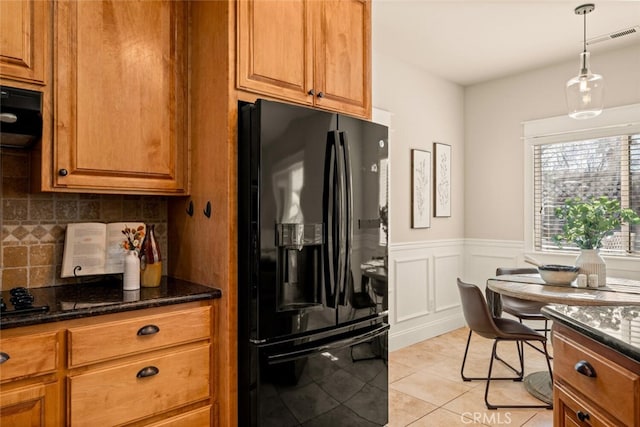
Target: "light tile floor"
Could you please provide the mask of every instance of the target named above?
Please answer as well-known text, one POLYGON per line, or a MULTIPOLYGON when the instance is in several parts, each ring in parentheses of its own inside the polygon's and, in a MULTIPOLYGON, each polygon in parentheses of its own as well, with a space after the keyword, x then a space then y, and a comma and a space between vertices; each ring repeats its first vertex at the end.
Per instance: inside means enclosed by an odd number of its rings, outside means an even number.
MULTIPOLYGON (((389 427, 403 427, 506 426, 549 427, 553 425, 553 414, 551 410, 541 409, 508 409, 488 410, 484 403, 485 381, 464 382, 459 374, 468 332, 468 328, 462 328, 390 353, 389 358, 389 427)), ((526 391, 522 382, 506 381, 492 381, 488 400, 495 404, 510 402, 514 404, 542 404, 526 391)), ((465 371, 466 376, 486 376, 493 342, 473 334, 465 371)), ((547 369, 543 355, 525 345, 525 374, 547 369)), ((504 342, 498 344, 498 354, 514 366, 517 366, 517 355, 514 343, 504 342)), ((511 372, 500 363, 494 363, 494 375, 511 376, 511 372)))

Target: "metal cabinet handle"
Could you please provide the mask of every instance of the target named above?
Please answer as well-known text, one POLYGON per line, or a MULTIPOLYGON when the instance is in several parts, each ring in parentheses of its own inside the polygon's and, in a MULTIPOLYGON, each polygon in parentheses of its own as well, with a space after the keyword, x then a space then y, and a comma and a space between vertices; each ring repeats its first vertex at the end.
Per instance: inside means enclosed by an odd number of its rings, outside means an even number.
POLYGON ((2 364, 9 360, 10 358, 9 354, 8 354, 4 352, 0 352, 0 364, 2 364))
POLYGON ((157 367, 153 366, 149 366, 142 369, 137 373, 136 377, 138 378, 142 378, 151 377, 156 375, 159 374, 159 370, 157 367))
POLYGON ((63 176, 63 177, 68 175, 68 170, 63 168, 58 171, 59 176, 63 176))
POLYGON ((309 94, 307 95, 313 96, 315 95, 315 91, 312 89, 310 89, 307 93, 309 94))
POLYGON ((594 378, 597 376, 595 370, 592 365, 588 362, 584 360, 582 360, 577 363, 576 364, 574 368, 576 372, 588 377, 594 378))
POLYGON ((161 330, 158 326, 151 324, 152 325, 148 325, 144 326, 137 331, 137 335, 139 336, 152 335, 157 333, 161 330))
POLYGON ((589 414, 581 411, 577 411, 576 415, 578 419, 582 422, 583 422, 590 419, 589 414))
POLYGON ((320 91, 317 96, 318 98, 322 98, 324 97, 324 93, 321 91, 320 91))

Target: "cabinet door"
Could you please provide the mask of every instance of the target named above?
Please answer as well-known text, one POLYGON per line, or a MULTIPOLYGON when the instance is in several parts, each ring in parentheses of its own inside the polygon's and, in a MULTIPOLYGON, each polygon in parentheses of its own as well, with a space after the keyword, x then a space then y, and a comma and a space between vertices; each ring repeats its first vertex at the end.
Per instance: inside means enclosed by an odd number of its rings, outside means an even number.
POLYGON ((186 62, 187 2, 165 1, 105 1, 55 1, 55 64, 53 178, 53 187, 81 192, 169 194, 184 194, 187 190, 187 85, 186 62))
POLYGON ((10 78, 40 84, 44 83, 46 55, 48 51, 46 47, 48 24, 48 11, 50 6, 49 2, 40 0, 1 0, 0 5, 0 75, 4 78, 10 78))
POLYGON ((592 404, 587 404, 580 399, 562 384, 554 383, 554 427, 577 427, 582 426, 605 427, 612 427, 622 425, 609 419, 592 404))
POLYGON ((362 117, 369 117, 371 112, 371 57, 370 4, 368 0, 342 0, 318 3, 319 14, 315 40, 315 87, 323 94, 317 93, 316 100, 317 106, 362 117))
POLYGON ((58 383, 51 383, 47 384, 36 384, 7 391, 0 392, 0 425, 5 426, 57 426, 62 424, 59 419, 58 404, 58 383))
POLYGON ((285 0, 281 1, 265 0, 238 1, 238 35, 237 88, 261 93, 305 104, 313 104, 313 96, 307 93, 313 89, 312 78, 313 71, 312 30, 314 22, 310 14, 313 1, 301 0, 285 0))

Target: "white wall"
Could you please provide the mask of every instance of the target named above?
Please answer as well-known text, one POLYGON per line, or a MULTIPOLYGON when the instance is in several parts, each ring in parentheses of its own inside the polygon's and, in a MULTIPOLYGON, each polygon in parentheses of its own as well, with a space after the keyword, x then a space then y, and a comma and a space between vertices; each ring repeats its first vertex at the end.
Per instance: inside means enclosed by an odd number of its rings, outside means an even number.
POLYGON ((411 65, 375 52, 373 58, 373 107, 391 112, 390 143, 390 202, 389 301, 391 324, 390 349, 395 349, 463 325, 455 279, 463 270, 464 202, 464 146, 463 87, 436 77, 411 65), (411 229, 411 148, 432 151, 434 141, 452 145, 452 213, 450 218, 431 218, 431 227, 426 229, 411 229))
MULTIPOLYGON (((575 60, 522 74, 471 86, 465 89, 465 193, 465 237, 479 239, 498 239, 524 241, 523 181, 524 143, 522 139, 522 122, 566 114, 564 87, 566 81, 578 73, 578 54, 575 60)), ((592 70, 605 78, 605 108, 636 103, 640 102, 640 44, 606 54, 592 54, 592 70)))

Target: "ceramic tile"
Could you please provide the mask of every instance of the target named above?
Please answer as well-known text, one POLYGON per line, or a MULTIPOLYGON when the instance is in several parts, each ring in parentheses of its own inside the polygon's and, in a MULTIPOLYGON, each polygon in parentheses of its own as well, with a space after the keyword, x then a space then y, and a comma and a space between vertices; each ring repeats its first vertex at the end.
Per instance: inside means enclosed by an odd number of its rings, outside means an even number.
POLYGON ((467 417, 454 413, 442 408, 440 408, 423 417, 408 426, 415 427, 442 427, 465 426, 469 426, 471 425, 475 427, 480 426, 485 426, 485 424, 479 423, 467 417))
POLYGON ((3 248, 3 268, 10 267, 23 267, 28 265, 28 252, 26 246, 8 246, 3 248))
POLYGON ((427 371, 418 371, 390 385, 389 387, 436 405, 441 406, 474 387, 474 385, 469 384, 461 380, 453 381, 439 376, 427 371), (437 380, 437 386, 433 385, 437 380))
POLYGON ((36 266, 53 265, 55 260, 54 253, 55 247, 51 243, 46 245, 31 245, 29 248, 29 262, 31 266, 36 266))
POLYGON ((393 383, 417 371, 415 367, 406 365, 401 362, 397 361, 392 361, 389 365, 389 383, 393 383))
POLYGON ((2 199, 3 211, 3 220, 12 221, 20 221, 28 219, 28 204, 27 200, 13 199, 2 199))
POLYGON ((30 215, 31 219, 36 220, 53 220, 54 216, 54 204, 53 200, 47 200, 35 199, 30 201, 30 215))
POLYGON ((24 286, 27 282, 28 268, 4 268, 2 271, 2 290, 7 290, 17 286, 24 286))
POLYGON ((55 215, 57 220, 65 222, 76 221, 78 216, 78 204, 77 200, 56 200, 55 205, 55 215))
POLYGON ((553 411, 548 410, 543 412, 538 412, 529 420, 522 426, 524 427, 553 427, 553 411))
POLYGON ((419 399, 407 394, 391 389, 389 392, 389 427, 402 427, 406 426, 438 408, 437 406, 419 399))
MULTIPOLYGON (((469 328, 461 328, 390 353, 389 373, 390 381, 389 399, 390 403, 389 427, 420 426, 504 426, 551 427, 553 423, 553 412, 545 409, 508 409, 488 410, 484 403, 485 380, 464 382, 459 375, 469 328)), ((492 382, 489 399, 491 403, 543 404, 525 391, 523 383, 506 380, 492 382)), ((465 372, 469 376, 486 377, 493 341, 473 335, 465 372)), ((546 369, 546 363, 543 355, 525 345, 525 374, 546 369)), ((515 366, 519 366, 515 344, 504 342, 498 345, 498 355, 515 366)), ((499 362, 494 362, 494 376, 513 376, 511 372, 499 362)))

